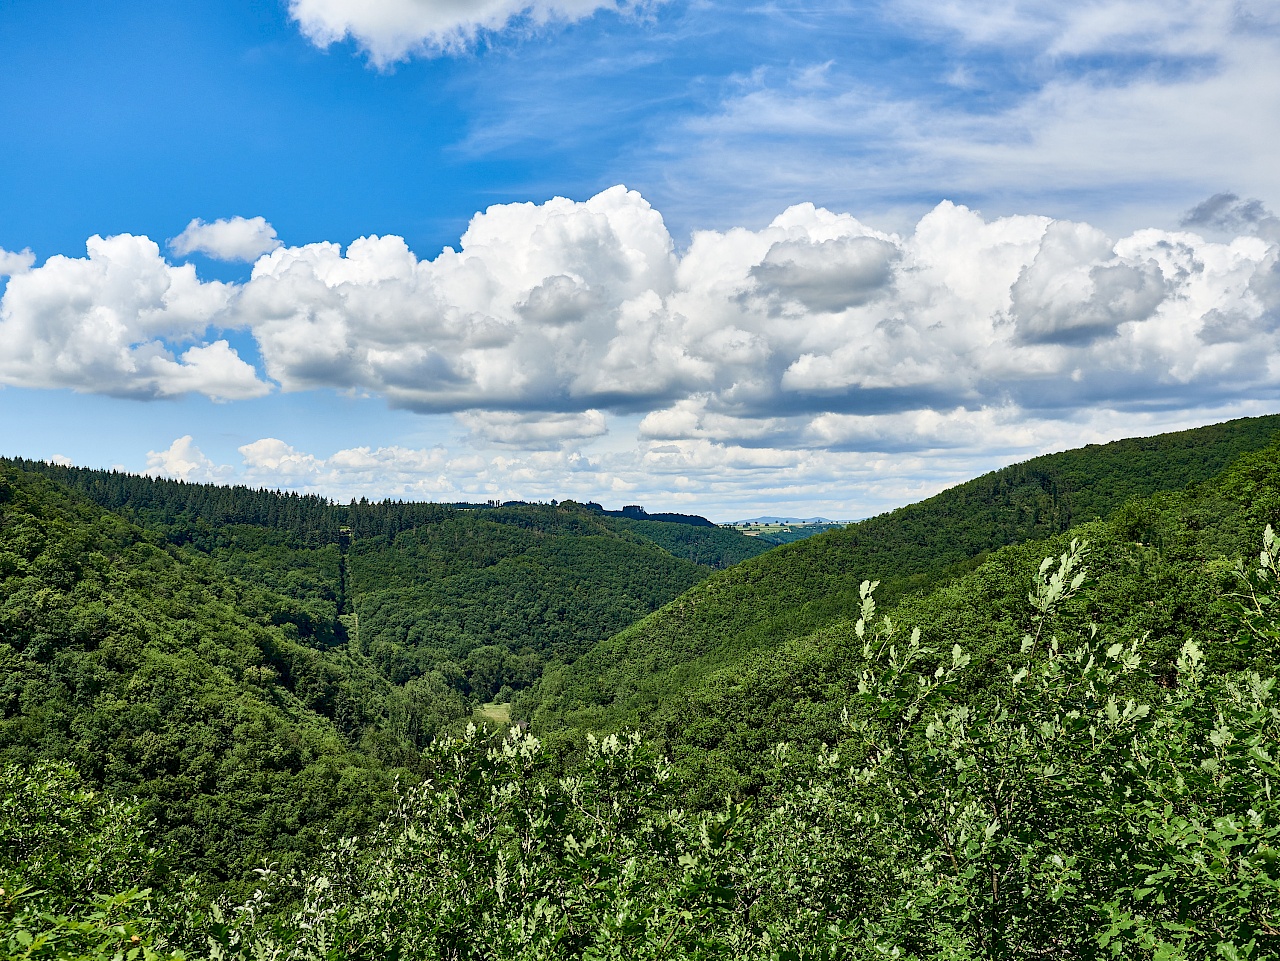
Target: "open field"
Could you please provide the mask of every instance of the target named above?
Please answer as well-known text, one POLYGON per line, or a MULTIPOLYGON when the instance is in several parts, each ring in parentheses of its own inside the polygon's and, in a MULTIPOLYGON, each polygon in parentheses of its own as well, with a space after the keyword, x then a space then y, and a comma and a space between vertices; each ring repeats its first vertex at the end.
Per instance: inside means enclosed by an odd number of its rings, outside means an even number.
POLYGON ((755 522, 724 525, 745 535, 759 538, 773 543, 780 544, 801 540, 828 530, 844 527, 845 523, 807 522, 777 523, 755 522))

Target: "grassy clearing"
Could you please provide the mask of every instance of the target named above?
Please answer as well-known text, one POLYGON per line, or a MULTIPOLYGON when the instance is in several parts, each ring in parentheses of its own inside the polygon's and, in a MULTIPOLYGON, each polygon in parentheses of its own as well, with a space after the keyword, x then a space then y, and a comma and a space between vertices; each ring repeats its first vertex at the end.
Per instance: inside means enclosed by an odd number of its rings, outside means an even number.
POLYGON ((504 728, 509 726, 511 721, 511 704, 505 703, 489 702, 478 706, 475 710, 473 717, 477 723, 483 723, 496 728, 504 728))

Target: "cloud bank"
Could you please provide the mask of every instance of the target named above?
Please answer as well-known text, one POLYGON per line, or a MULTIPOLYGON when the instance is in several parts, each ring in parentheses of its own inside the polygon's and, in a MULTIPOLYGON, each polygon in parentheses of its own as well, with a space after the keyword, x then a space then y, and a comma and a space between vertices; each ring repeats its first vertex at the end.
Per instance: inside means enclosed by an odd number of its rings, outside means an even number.
MULTIPOLYGON (((905 237, 882 233, 852 217, 803 204, 789 209, 762 230, 700 231, 680 255, 659 215, 637 194, 618 186, 580 204, 566 200, 493 207, 475 218, 459 245, 430 261, 418 260, 399 237, 362 238, 343 251, 333 243, 281 249, 260 260, 231 310, 237 322, 255 332, 268 374, 287 391, 337 386, 384 395, 396 406, 436 413, 482 410, 581 416, 589 411, 647 414, 640 426, 645 437, 756 445, 855 446, 868 443, 864 430, 841 435, 839 416, 885 416, 917 411, 980 411, 1009 405, 1066 416, 1080 408, 1140 409, 1190 407, 1255 390, 1273 397, 1277 364, 1277 247, 1252 234, 1213 242, 1193 232, 1145 230, 1115 241, 1090 225, 1026 215, 988 221, 965 207, 941 203, 905 237)), ((495 439, 502 433, 491 418, 484 429, 495 439)))
POLYGON ((274 436, 241 445, 230 463, 218 463, 183 436, 166 451, 149 455, 150 472, 196 480, 291 488, 346 500, 359 497, 451 501, 578 499, 599 501, 613 507, 636 502, 654 509, 681 509, 724 521, 784 503, 844 519, 871 516, 1034 454, 1195 426, 1201 423, 1269 412, 1263 404, 1244 403, 1188 413, 1177 411, 1136 412, 1084 411, 1069 419, 1047 418, 1009 406, 981 411, 921 411, 874 416, 824 414, 814 421, 815 441, 826 431, 845 445, 838 448, 741 446, 702 439, 670 440, 603 438, 599 443, 519 450, 495 445, 488 449, 440 444, 423 449, 393 444, 313 452, 274 436))
POLYGON ((590 16, 600 10, 626 10, 646 5, 626 0, 290 0, 288 11, 305 37, 322 49, 350 38, 367 54, 373 64, 381 68, 414 55, 427 55, 460 50, 472 44, 480 32, 504 30, 517 21, 540 24, 555 20, 573 22, 590 16))
MULTIPOLYGON (((1102 411, 1136 414, 1216 409, 1250 400, 1274 401, 1280 381, 1280 247, 1261 227, 1213 241, 1192 230, 1141 230, 1116 241, 1091 225, 1032 215, 987 220, 973 210, 944 201, 901 237, 809 203, 791 207, 761 230, 699 231, 680 253, 659 214, 639 194, 616 186, 588 200, 499 205, 475 216, 458 246, 424 261, 395 235, 274 249, 257 260, 245 284, 201 282, 190 265, 171 266, 145 237, 90 238, 86 258, 54 257, 14 273, 0 302, 0 382, 148 398, 192 392, 232 401, 269 392, 335 389, 384 396, 393 406, 430 414, 454 414, 479 448, 563 453, 606 436, 612 419, 631 417, 646 444, 716 445, 737 450, 900 451, 975 446, 1032 419, 1080 421, 1102 411), (246 329, 256 341, 263 374, 240 357, 222 333, 246 329)), ((1187 223, 1270 225, 1274 217, 1257 201, 1215 198, 1188 214, 1187 223)))

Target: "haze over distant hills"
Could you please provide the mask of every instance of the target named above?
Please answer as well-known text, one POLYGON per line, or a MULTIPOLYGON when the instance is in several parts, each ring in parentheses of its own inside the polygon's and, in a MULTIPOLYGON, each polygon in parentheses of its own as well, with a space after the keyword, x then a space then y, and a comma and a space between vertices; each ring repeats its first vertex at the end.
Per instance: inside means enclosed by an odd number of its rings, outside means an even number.
POLYGON ((838 521, 820 516, 816 517, 803 518, 787 516, 761 516, 726 522, 726 525, 733 526, 754 523, 779 524, 802 523, 820 523, 825 524, 846 523, 850 521, 838 521))

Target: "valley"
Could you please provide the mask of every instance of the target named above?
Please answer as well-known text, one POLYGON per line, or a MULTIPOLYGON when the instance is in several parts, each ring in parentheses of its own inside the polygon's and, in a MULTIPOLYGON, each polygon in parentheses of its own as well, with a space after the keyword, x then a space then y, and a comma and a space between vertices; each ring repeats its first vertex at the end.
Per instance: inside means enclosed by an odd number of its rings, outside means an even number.
POLYGON ((16 957, 111 957, 121 939, 138 938, 152 957, 452 956, 480 930, 494 957, 777 957, 785 945, 857 958, 895 947, 923 958, 955 943, 979 957, 1026 956, 1053 944, 1133 956, 1268 956, 1276 945, 1278 807, 1271 792, 1280 715, 1271 698, 1276 662, 1280 505, 1280 416, 1049 454, 975 479, 915 505, 779 546, 684 515, 630 515, 572 502, 473 507, 397 502, 337 504, 296 494, 215 487, 14 460, 0 462, 0 794, 0 922, 16 957), (93 915, 96 896, 115 897, 106 914, 93 915))

